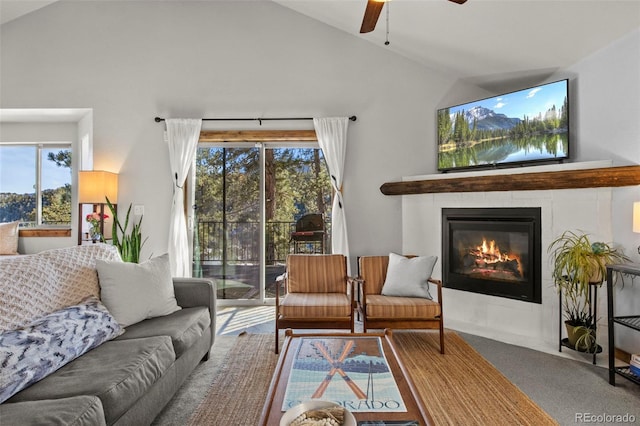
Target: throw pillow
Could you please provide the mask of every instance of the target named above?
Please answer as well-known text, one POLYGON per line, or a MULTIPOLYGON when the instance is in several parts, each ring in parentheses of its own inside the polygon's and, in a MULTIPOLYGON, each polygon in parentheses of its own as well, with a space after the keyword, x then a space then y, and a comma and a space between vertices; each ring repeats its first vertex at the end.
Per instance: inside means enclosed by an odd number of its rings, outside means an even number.
POLYGON ((173 283, 171 276, 168 253, 140 264, 123 262, 98 260, 96 263, 101 291, 101 300, 123 328, 146 319, 170 314, 180 309, 175 298, 173 283))
POLYGON ((0 404, 16 393, 52 373, 83 354, 105 342, 114 338, 121 334, 123 330, 99 300, 94 296, 90 296, 80 303, 49 314, 22 328, 0 333, 0 359, 2 363, 2 374, 0 374, 0 404))
POLYGON ((0 223, 0 255, 14 255, 18 254, 18 250, 19 232, 18 228, 20 221, 13 221, 15 222, 0 223))
POLYGON ((388 296, 393 296, 416 297, 433 299, 429 292, 429 285, 427 281, 430 277, 437 260, 437 256, 421 256, 410 258, 392 253, 390 253, 386 278, 381 293, 388 296))
POLYGON ((99 299, 100 291, 97 272, 95 266, 96 259, 111 260, 120 260, 116 246, 104 244, 91 244, 48 250, 36 254, 13 256, 0 256, 0 330, 12 330, 23 327, 48 314, 78 303, 91 295, 99 299))

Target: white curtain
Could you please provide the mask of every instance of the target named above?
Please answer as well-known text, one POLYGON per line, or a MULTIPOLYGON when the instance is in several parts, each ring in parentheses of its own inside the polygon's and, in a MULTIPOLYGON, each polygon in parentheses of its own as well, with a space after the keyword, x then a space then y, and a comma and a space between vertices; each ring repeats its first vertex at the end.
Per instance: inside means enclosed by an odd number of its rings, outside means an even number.
POLYGON ((189 170, 195 159, 202 122, 202 119, 166 119, 167 139, 169 151, 171 174, 171 178, 173 182, 173 196, 170 219, 168 252, 170 259, 172 277, 191 277, 191 262, 189 258, 189 247, 186 220, 184 212, 184 194, 183 187, 189 170))
POLYGON ((345 207, 343 196, 343 177, 346 151, 347 133, 349 117, 332 117, 330 118, 314 118, 313 120, 315 129, 319 144, 323 152, 328 168, 335 194, 332 209, 331 225, 332 251, 335 254, 342 254, 349 258, 349 248, 347 234, 347 229, 345 207))

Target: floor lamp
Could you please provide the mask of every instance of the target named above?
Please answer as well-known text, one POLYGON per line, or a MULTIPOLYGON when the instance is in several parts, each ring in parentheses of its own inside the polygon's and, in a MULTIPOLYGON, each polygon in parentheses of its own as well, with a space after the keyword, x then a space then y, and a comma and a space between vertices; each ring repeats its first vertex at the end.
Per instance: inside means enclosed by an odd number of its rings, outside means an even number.
POLYGON ((84 216, 83 209, 83 204, 91 204, 93 207, 91 211, 100 213, 100 234, 104 237, 104 218, 106 202, 107 197, 117 210, 118 184, 118 174, 105 171, 79 171, 78 190, 79 215, 78 220, 78 245, 81 245, 83 240, 82 236, 83 234, 82 229, 84 216))

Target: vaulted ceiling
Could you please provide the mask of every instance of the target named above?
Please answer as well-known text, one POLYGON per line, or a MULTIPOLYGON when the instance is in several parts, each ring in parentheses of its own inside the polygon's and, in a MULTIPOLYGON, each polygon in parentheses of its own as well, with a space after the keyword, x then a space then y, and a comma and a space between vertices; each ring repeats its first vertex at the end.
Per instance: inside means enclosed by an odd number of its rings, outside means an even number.
POLYGON ((489 89, 494 82, 513 80, 516 85, 519 78, 536 73, 542 78, 574 63, 640 27, 640 0, 468 0, 463 6, 446 0, 393 0, 385 5, 375 30, 371 33, 360 35, 359 31, 367 0, 273 0, 282 5, 412 59, 428 67, 448 73, 489 89), (390 45, 385 46, 387 24, 386 7, 389 8, 388 24, 390 45))
MULTIPOLYGON (((435 70, 447 73, 490 90, 495 82, 513 81, 516 85, 519 79, 536 74, 542 79, 558 70, 569 66, 631 32, 640 28, 640 0, 468 0, 463 6, 444 0, 393 0, 385 5, 375 31, 361 35, 359 31, 367 0, 259 0, 271 1, 336 28, 409 58, 435 70), (388 27, 389 46, 384 44, 388 27)), ((55 0, 0 0, 0 22, 4 23, 55 2, 55 0)))

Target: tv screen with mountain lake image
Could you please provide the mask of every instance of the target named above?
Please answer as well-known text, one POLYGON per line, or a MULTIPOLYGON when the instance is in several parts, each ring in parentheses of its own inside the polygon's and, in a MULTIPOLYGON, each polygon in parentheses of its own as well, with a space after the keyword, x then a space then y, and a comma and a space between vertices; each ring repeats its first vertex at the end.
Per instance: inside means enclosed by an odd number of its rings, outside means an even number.
POLYGON ((569 158, 569 129, 568 80, 563 80, 459 105, 440 109, 437 113, 438 171, 485 167, 506 167, 538 162, 554 162, 569 158))

